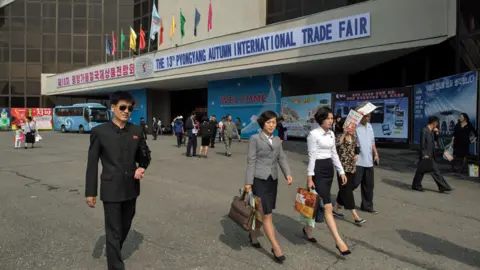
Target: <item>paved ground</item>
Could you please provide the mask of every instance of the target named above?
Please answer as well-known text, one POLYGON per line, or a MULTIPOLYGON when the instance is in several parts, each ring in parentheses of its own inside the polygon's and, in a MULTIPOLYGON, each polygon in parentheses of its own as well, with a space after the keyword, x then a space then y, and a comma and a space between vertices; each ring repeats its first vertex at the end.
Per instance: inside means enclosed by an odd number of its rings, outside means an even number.
MULTIPOLYGON (((128 269, 370 269, 480 269, 480 183, 447 177, 456 190, 451 194, 438 194, 432 180, 428 177, 423 185, 432 191, 421 193, 411 191, 407 188, 413 176, 413 153, 403 150, 382 150, 381 155, 382 166, 376 170, 375 204, 380 214, 376 216, 362 214, 369 221, 364 227, 358 228, 348 221, 338 221, 340 229, 354 253, 345 260, 339 256, 326 227, 320 224, 314 231, 319 245, 312 245, 303 240, 298 215, 292 208, 297 186, 304 186, 306 165, 305 145, 299 142, 287 143, 286 147, 294 178, 294 186, 279 185, 279 199, 274 217, 279 239, 288 261, 282 266, 275 265, 269 253, 268 239, 260 238, 265 250, 259 251, 248 246, 247 235, 226 217, 232 198, 243 184, 247 143, 235 143, 232 158, 223 157, 221 145, 212 151, 208 160, 183 157, 184 149, 175 148, 173 137, 167 136, 157 141, 148 141, 152 149, 153 160, 147 176, 142 182, 142 191, 135 220, 124 251, 128 269)), ((43 132, 44 139, 36 149, 14 150, 11 133, 0 133, 0 269, 107 269, 104 254, 103 212, 101 202, 96 209, 88 209, 83 199, 85 165, 88 143, 88 135, 43 132)), ((338 190, 335 184, 332 193, 338 190)))

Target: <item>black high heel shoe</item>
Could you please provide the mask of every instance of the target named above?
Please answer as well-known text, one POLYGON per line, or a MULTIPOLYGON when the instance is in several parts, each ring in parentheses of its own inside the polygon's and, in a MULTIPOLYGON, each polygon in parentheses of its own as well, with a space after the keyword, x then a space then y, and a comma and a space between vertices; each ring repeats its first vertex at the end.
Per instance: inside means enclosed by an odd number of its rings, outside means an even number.
POLYGON ((317 243, 317 241, 314 237, 310 238, 308 236, 306 232, 305 228, 303 228, 303 233, 305 237, 306 237, 309 242, 313 243, 317 243))
POLYGON ((253 243, 251 235, 251 232, 249 235, 249 240, 252 247, 253 245, 253 247, 258 249, 262 248, 261 244, 259 242, 255 243, 253 243))
POLYGON ((341 251, 339 247, 338 246, 337 244, 336 246, 337 250, 341 253, 342 256, 346 256, 351 254, 351 252, 348 248, 346 251, 341 251))
POLYGON ((272 247, 271 251, 273 254, 276 262, 282 264, 286 259, 287 258, 283 255, 278 257, 276 256, 274 251, 272 247))

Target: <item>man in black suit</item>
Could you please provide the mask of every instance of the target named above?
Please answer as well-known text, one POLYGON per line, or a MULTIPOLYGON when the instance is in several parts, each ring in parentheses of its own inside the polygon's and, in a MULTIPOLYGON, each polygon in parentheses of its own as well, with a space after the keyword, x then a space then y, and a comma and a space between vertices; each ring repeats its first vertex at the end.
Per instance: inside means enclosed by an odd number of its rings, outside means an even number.
POLYGON ((218 126, 218 121, 216 119, 216 115, 212 115, 210 121, 212 128, 213 128, 212 133, 210 144, 211 149, 212 148, 215 148, 215 142, 218 126))
POLYGON ((187 147, 186 152, 186 156, 189 157, 196 156, 197 140, 197 135, 198 131, 195 125, 196 112, 192 112, 191 115, 186 121, 185 127, 188 139, 187 147))
POLYGON ((419 154, 419 160, 418 167, 413 180, 412 185, 412 189, 423 192, 422 181, 424 176, 424 172, 426 168, 422 167, 422 160, 431 159, 432 169, 430 173, 432 177, 438 186, 439 192, 443 193, 446 191, 451 191, 453 190, 440 173, 437 165, 435 161, 435 142, 438 138, 438 129, 439 121, 438 117, 434 116, 429 116, 427 127, 423 128, 421 132, 421 148, 419 154))
POLYGON ((103 169, 100 178, 100 198, 103 202, 105 219, 106 246, 108 269, 125 269, 122 258, 121 249, 130 229, 136 207, 136 200, 140 193, 140 181, 144 176, 145 171, 150 163, 150 151, 144 138, 142 128, 127 122, 133 110, 134 102, 133 97, 127 92, 114 92, 111 97, 111 109, 113 113, 112 121, 93 128, 91 132, 86 175, 85 195, 88 206, 95 207, 96 203, 98 180, 98 161, 101 160, 103 169))

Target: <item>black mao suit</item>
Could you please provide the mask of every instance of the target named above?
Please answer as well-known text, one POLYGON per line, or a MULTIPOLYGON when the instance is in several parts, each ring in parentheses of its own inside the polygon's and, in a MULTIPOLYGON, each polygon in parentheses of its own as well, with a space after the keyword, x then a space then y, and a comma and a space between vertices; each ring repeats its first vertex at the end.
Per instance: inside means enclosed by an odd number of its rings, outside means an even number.
POLYGON ((140 193, 140 181, 133 178, 137 167, 147 168, 150 162, 150 151, 145 141, 142 127, 129 123, 122 129, 112 122, 109 122, 93 128, 91 132, 86 175, 85 197, 96 197, 98 185, 98 160, 101 160, 103 169, 100 178, 100 198, 103 202, 105 218, 106 244, 108 269, 125 269, 121 253, 121 249, 130 229, 136 207, 136 200, 140 193))
MULTIPOLYGON (((447 191, 452 189, 440 173, 435 159, 435 142, 438 136, 427 128, 424 128, 421 132, 421 148, 419 152, 419 160, 423 160, 426 156, 432 159, 433 163, 431 175, 438 187, 440 191, 447 191)), ((418 167, 413 180, 412 187, 414 189, 422 189, 422 182, 424 175, 422 172, 421 163, 420 161, 418 167)))

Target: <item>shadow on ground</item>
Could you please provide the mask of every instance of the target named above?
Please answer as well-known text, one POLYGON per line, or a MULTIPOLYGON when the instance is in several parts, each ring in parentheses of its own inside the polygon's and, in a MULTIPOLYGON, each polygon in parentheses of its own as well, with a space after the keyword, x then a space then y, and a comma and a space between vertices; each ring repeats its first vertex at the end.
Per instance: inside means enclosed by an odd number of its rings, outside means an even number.
MULTIPOLYGON (((144 238, 143 234, 142 234, 135 230, 131 230, 123 246, 122 251, 123 257, 125 260, 129 258, 138 250, 140 246, 143 242, 144 238)), ((98 239, 93 250, 92 257, 99 259, 103 253, 106 257, 106 253, 104 253, 104 248, 106 244, 106 236, 102 234, 98 239)))
POLYGON ((417 232, 406 230, 397 230, 397 231, 402 239, 422 249, 423 251, 432 255, 442 256, 473 267, 480 267, 480 252, 478 251, 463 247, 449 241, 441 239, 431 235, 421 232, 417 232))

